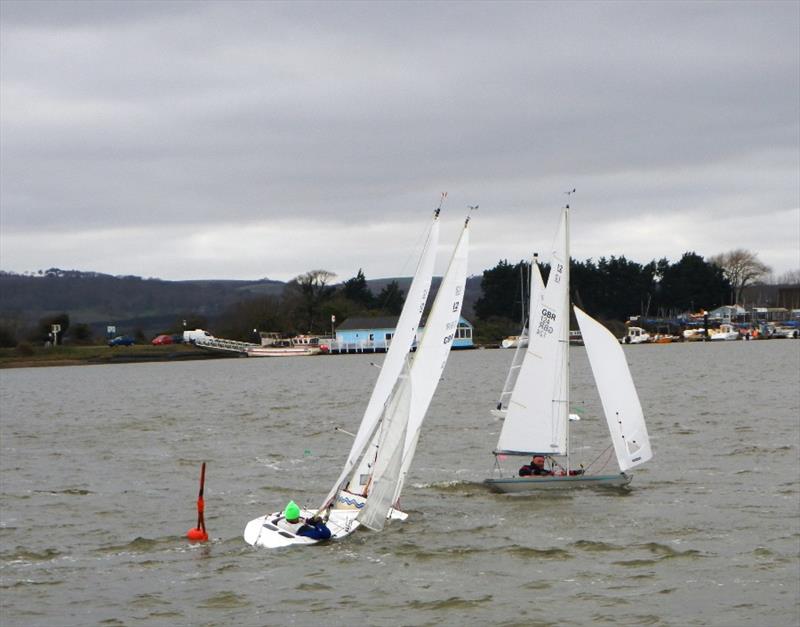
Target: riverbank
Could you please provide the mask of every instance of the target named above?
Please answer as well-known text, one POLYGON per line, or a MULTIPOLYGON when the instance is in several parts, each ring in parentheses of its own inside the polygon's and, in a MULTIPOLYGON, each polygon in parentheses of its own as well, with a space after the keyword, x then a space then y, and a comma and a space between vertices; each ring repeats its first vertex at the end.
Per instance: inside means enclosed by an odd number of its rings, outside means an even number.
POLYGON ((84 346, 33 347, 28 351, 21 352, 16 348, 0 348, 0 368, 36 367, 150 362, 155 361, 180 361, 204 359, 215 359, 235 357, 239 355, 213 352, 201 349, 191 344, 160 346, 144 345, 125 347, 109 347, 104 345, 84 346))

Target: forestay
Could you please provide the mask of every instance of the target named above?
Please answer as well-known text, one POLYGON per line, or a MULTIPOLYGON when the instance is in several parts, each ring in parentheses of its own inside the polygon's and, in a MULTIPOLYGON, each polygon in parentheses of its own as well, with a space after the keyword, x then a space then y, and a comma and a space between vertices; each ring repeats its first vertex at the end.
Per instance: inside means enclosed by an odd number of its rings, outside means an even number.
POLYGON ((381 367, 380 372, 342 472, 323 502, 318 511, 326 510, 331 504, 348 476, 364 452, 371 439, 389 396, 401 372, 406 358, 412 346, 428 296, 439 237, 439 210, 437 209, 422 252, 390 346, 381 367))
POLYGON ((623 350, 618 340, 603 326, 578 308, 574 308, 605 415, 609 428, 620 470, 624 472, 645 462, 652 458, 652 452, 641 406, 623 350))
MULTIPOLYGON (((563 213, 551 256, 550 276, 540 299, 536 296, 537 290, 531 289, 531 315, 529 327, 529 344, 517 379, 527 384, 515 386, 495 453, 526 455, 537 453, 549 455, 567 455, 568 386, 568 299, 569 265, 567 209, 563 213)), ((538 268, 532 274, 532 282, 537 274, 538 268)))

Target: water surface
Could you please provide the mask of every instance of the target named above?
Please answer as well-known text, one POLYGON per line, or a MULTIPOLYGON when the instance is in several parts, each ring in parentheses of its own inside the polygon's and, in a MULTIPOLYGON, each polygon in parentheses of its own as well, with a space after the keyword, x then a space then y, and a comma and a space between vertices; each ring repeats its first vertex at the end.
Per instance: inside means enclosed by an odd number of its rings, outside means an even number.
MULTIPOLYGON (((489 414, 505 378, 512 351, 454 352, 430 410, 402 502, 410 520, 387 526, 383 533, 358 532, 343 542, 275 551, 252 549, 240 537, 247 520, 282 507, 290 499, 316 506, 344 464, 351 440, 333 428, 356 429, 375 378, 374 355, 0 370, 0 618, 3 625, 307 625, 311 624, 432 625, 796 625, 800 620, 800 427, 800 341, 776 341, 636 346, 625 348, 644 407, 656 457, 635 472, 631 491, 579 491, 526 498, 491 494, 480 484, 491 472, 499 425, 489 414), (194 524, 200 462, 207 460, 206 517, 212 543, 191 546, 183 535, 194 524)), ((590 462, 610 444, 582 347, 571 349, 573 401, 584 417, 572 434, 577 457, 590 462)))

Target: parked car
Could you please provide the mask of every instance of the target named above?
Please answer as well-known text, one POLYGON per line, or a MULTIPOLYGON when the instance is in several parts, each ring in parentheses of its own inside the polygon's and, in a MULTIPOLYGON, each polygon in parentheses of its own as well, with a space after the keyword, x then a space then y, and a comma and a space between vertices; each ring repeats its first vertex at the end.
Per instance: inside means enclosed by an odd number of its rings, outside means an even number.
POLYGON ((126 336, 118 336, 108 341, 108 345, 111 347, 116 346, 130 346, 136 344, 132 337, 126 336))
POLYGON ((154 345, 162 345, 173 344, 174 342, 173 336, 165 334, 161 334, 154 338, 151 343, 154 345))

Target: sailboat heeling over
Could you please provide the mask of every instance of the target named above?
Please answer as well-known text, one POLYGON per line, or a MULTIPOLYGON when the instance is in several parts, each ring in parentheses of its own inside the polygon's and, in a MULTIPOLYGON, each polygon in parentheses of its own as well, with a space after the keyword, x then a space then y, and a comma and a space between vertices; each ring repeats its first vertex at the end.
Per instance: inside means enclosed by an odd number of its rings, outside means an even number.
POLYGON ((411 349, 429 293, 439 236, 439 210, 437 208, 425 243, 391 343, 383 362, 377 380, 342 472, 323 502, 318 511, 322 512, 330 507, 353 468, 362 456, 372 437, 390 394, 402 370, 406 357, 411 349))
POLYGON ((400 477, 404 446, 410 413, 412 394, 412 387, 409 383, 409 371, 406 365, 385 407, 377 435, 377 449, 390 452, 390 454, 376 456, 370 479, 369 498, 357 515, 357 519, 361 524, 374 531, 381 531, 384 527, 387 515, 392 506, 394 494, 400 477))
MULTIPOLYGON (((468 246, 469 242, 467 222, 460 236, 438 289, 416 351, 413 355, 408 384, 413 386, 413 392, 408 429, 403 451, 403 461, 400 480, 396 489, 393 503, 397 502, 414 456, 422 423, 444 369, 459 321, 466 279, 468 246)), ((353 473, 347 487, 348 492, 372 498, 369 482, 373 462, 378 450, 377 432, 360 463, 353 473)), ((342 498, 342 505, 348 506, 352 504, 342 498)))
MULTIPOLYGON (((399 380, 393 395, 401 395, 401 386, 407 386, 413 389, 404 444, 400 448, 402 456, 399 478, 391 496, 391 503, 395 508, 414 456, 423 420, 442 375, 458 326, 466 280, 468 247, 469 243, 467 220, 457 243, 437 292, 416 351, 411 359, 408 378, 399 380)), ((351 509, 356 508, 383 509, 383 505, 374 507, 369 504, 384 497, 376 492, 378 488, 375 479, 382 461, 395 455, 381 442, 382 428, 376 431, 360 462, 336 498, 333 508, 351 509)), ((357 517, 361 521, 364 510, 357 517)))
POLYGON ((413 459, 420 434, 422 424, 447 362, 461 315, 467 272, 469 240, 469 216, 465 221, 462 231, 436 295, 433 305, 426 321, 423 335, 413 359, 409 378, 413 389, 408 427, 399 479, 392 503, 396 504, 404 485, 407 474, 413 459))
MULTIPOLYGON (((563 212, 552 250, 550 275, 541 297, 537 296, 535 286, 531 290, 531 302, 528 346, 508 408, 495 454, 530 455, 537 453, 547 455, 567 455, 568 383, 568 304, 569 264, 568 237, 567 208, 563 212), (520 386, 519 381, 527 382, 520 386)), ((535 271, 532 275, 532 284, 536 275, 535 271)))
POLYGON ((644 463, 653 457, 642 409, 623 350, 618 340, 603 326, 577 307, 573 307, 575 312, 608 425, 619 467, 622 472, 644 463))

